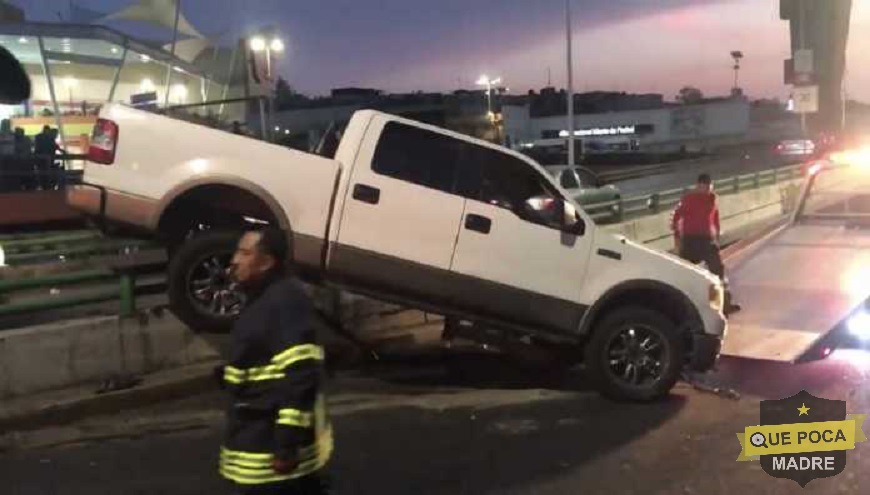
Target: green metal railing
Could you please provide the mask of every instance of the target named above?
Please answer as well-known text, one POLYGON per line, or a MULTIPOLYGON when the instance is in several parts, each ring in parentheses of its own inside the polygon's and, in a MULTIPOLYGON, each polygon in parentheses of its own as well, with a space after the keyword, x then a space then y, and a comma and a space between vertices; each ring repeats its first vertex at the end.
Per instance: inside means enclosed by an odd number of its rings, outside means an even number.
MULTIPOLYGON (((63 287, 72 286, 81 293, 67 296, 43 296, 26 298, 0 304, 0 317, 45 311, 71 308, 91 304, 119 301, 118 313, 122 316, 132 316, 136 310, 136 296, 146 292, 153 293, 165 290, 165 281, 154 282, 144 285, 136 284, 142 267, 135 268, 120 268, 109 270, 89 270, 39 277, 0 281, 0 298, 10 294, 36 290, 53 290, 63 287), (89 287, 88 284, 103 283, 102 285, 89 287)), ((162 264, 154 264, 151 269, 163 268, 162 264)))
POLYGON ((0 237, 0 243, 8 268, 5 273, 20 271, 50 272, 44 275, 0 278, 0 317, 77 307, 92 304, 119 301, 119 314, 130 317, 136 310, 136 294, 165 289, 165 282, 139 284, 139 275, 163 272, 166 260, 156 255, 137 260, 135 254, 157 252, 162 248, 154 242, 135 239, 108 239, 97 231, 83 230, 77 231, 6 235, 0 237), (69 289, 70 295, 56 295, 61 288, 69 289), (94 256, 107 256, 95 263, 94 256))
MULTIPOLYGON (((647 194, 622 198, 612 201, 586 204, 582 206, 596 222, 604 224, 609 223, 616 223, 651 214, 656 214, 673 207, 677 204, 684 193, 692 187, 688 185, 683 187, 647 194)), ((749 174, 739 175, 714 181, 715 188, 720 195, 726 195, 735 194, 745 190, 764 187, 801 178, 803 174, 803 165, 795 165, 761 171, 749 174)))

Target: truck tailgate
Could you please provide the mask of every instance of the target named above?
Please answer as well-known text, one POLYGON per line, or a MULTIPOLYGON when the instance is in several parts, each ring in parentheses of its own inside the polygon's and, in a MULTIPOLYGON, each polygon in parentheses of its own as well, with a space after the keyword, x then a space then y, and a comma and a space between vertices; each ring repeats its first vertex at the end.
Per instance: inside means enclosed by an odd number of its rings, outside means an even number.
POLYGON ((831 331, 870 294, 870 231, 862 229, 846 229, 840 225, 799 225, 786 229, 743 256, 739 255, 728 262, 728 274, 734 299, 743 309, 729 318, 729 331, 723 346, 723 354, 747 358, 793 362, 802 356, 820 339, 831 331))

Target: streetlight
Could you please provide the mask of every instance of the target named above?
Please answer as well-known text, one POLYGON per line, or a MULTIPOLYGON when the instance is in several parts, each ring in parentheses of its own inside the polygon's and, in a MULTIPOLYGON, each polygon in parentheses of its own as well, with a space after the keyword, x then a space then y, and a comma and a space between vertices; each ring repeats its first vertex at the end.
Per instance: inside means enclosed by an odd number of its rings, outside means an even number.
POLYGON ((268 44, 264 38, 260 36, 256 36, 250 40, 249 45, 252 51, 257 52, 266 52, 267 76, 270 80, 272 76, 271 67, 271 56, 272 52, 280 53, 284 51, 285 47, 283 41, 279 38, 273 38, 268 44))
POLYGON ((493 115, 492 104, 492 100, 491 95, 493 86, 502 82, 501 78, 490 79, 487 75, 482 75, 476 83, 481 86, 486 86, 487 96, 487 102, 488 114, 491 120, 493 115))
MULTIPOLYGON (((280 38, 274 37, 268 42, 263 36, 255 36, 249 40, 250 49, 256 53, 265 51, 267 80, 272 81, 272 52, 279 53, 283 52, 285 48, 284 42, 280 38)), ((271 121, 274 114, 274 88, 270 88, 269 97, 269 112, 271 121)), ((260 99, 261 109, 261 124, 264 135, 267 128, 262 103, 260 99)))
POLYGON ((740 61, 743 57, 743 53, 740 51, 732 51, 731 56, 734 61, 733 71, 734 69, 734 93, 739 88, 738 84, 738 80, 740 67, 740 61))
POLYGON ((573 167, 575 163, 574 134, 575 123, 574 114, 573 66, 572 33, 571 0, 566 0, 565 5, 566 39, 566 56, 568 92, 566 105, 567 107, 568 131, 568 166, 573 167))

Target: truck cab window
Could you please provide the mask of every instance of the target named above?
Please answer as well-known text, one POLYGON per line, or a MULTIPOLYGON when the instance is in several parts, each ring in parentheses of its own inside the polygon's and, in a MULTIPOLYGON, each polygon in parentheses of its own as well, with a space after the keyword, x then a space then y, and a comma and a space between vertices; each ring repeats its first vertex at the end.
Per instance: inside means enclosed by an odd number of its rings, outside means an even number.
POLYGON ((376 148, 372 164, 372 170, 379 174, 446 192, 452 193, 457 159, 457 140, 437 133, 395 122, 390 122, 385 125, 376 148))
POLYGON ((456 185, 457 193, 471 199, 487 203, 510 210, 525 220, 552 227, 555 213, 559 208, 559 196, 543 177, 524 161, 500 151, 468 143, 463 143, 456 185))

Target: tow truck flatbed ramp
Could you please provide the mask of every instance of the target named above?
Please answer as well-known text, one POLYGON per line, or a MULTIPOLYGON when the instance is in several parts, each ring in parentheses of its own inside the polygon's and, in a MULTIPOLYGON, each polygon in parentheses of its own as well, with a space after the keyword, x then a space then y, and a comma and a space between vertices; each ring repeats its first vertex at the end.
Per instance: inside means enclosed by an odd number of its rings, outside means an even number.
POLYGON ((743 309, 729 317, 729 330, 723 345, 722 355, 763 360, 794 362, 803 358, 819 341, 833 330, 870 295, 870 229, 848 229, 841 225, 790 224, 743 252, 726 261, 731 292, 743 309))

